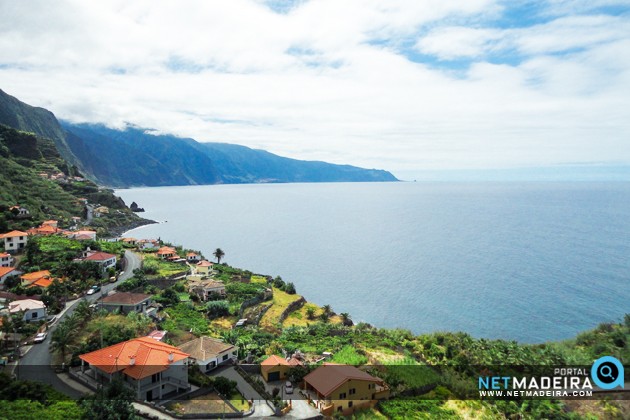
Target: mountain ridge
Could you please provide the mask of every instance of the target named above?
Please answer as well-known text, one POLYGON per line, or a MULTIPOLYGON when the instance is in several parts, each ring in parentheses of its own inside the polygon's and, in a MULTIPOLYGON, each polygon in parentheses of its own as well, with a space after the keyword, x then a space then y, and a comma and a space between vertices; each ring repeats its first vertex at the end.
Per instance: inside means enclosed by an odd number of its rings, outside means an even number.
POLYGON ((266 151, 229 143, 204 143, 170 134, 153 134, 151 130, 132 125, 123 130, 110 129, 103 124, 74 123, 57 120, 53 113, 45 109, 28 105, 0 90, 0 123, 19 130, 31 132, 53 141, 62 157, 88 177, 99 184, 114 187, 200 185, 246 183, 333 182, 394 182, 399 180, 386 170, 366 169, 348 165, 340 165, 323 162, 292 159, 276 155, 266 151))

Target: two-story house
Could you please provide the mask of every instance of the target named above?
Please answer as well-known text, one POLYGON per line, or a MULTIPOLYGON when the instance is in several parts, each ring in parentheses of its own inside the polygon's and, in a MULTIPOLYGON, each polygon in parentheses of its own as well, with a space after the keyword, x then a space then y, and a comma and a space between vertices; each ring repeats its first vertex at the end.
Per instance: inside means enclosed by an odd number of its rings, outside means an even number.
POLYGON ((210 279, 194 279, 188 281, 188 289, 190 294, 196 294, 201 300, 206 301, 213 295, 224 297, 226 296, 226 292, 225 285, 223 282, 210 279))
POLYGON ((96 263, 100 266, 103 273, 107 272, 108 269, 116 267, 117 259, 116 255, 115 255, 100 251, 93 251, 88 248, 86 251, 84 251, 81 257, 75 260, 79 262, 86 261, 91 261, 96 263))
POLYGON ((156 399, 164 399, 167 395, 190 389, 188 381, 188 368, 187 364, 189 355, 178 348, 158 341, 148 337, 140 337, 78 356, 82 361, 81 372, 99 383, 108 383, 119 377, 134 393, 137 399, 149 401, 156 399))
POLYGON ((347 416, 355 410, 374 406, 378 400, 389 397, 389 389, 383 381, 353 366, 328 363, 324 364, 305 376, 303 380, 304 389, 310 400, 314 402, 316 406, 324 416, 332 416, 337 413, 347 416))
POLYGON ((14 260, 11 254, 4 252, 0 252, 0 267, 11 267, 13 264, 14 260))
POLYGON ((10 251, 16 252, 22 250, 26 245, 28 241, 28 233, 20 231, 15 230, 10 232, 0 235, 0 239, 4 239, 4 247, 5 251, 10 251))

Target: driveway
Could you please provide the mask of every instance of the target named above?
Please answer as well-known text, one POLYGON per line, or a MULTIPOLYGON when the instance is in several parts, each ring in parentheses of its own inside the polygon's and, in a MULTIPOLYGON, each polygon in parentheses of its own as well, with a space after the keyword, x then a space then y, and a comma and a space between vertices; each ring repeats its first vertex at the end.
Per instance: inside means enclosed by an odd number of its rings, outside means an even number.
POLYGON ((253 415, 250 417, 271 417, 274 413, 272 409, 268 406, 266 402, 254 388, 236 371, 234 367, 220 367, 212 373, 212 376, 222 376, 226 378, 237 382, 238 389, 247 400, 253 400, 255 409, 253 415))
MULTIPOLYGON (((286 380, 266 382, 263 380, 266 389, 271 395, 274 388, 280 388, 281 396, 285 401, 291 401, 292 409, 284 418, 306 419, 315 418, 320 418, 322 417, 319 411, 308 403, 305 398, 300 392, 299 388, 294 388, 293 393, 287 395, 284 391, 286 380)), ((262 381, 262 376, 257 375, 262 381)))

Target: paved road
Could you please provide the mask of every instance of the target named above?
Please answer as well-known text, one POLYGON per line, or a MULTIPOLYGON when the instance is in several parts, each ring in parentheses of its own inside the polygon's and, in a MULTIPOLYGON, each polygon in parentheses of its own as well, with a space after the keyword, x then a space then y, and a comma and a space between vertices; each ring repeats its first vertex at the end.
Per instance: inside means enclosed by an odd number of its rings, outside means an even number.
POLYGON ((274 413, 272 409, 268 406, 266 402, 254 388, 236 371, 234 367, 227 367, 225 368, 219 368, 213 372, 212 376, 222 376, 237 382, 237 386, 239 390, 246 399, 254 401, 254 405, 255 411, 251 417, 271 417, 274 413))
MULTIPOLYGON (((76 304, 82 300, 95 301, 101 294, 94 294, 74 301, 68 302, 66 309, 59 315, 56 323, 48 331, 48 336, 42 344, 33 345, 21 360, 15 372, 19 379, 38 381, 49 384, 59 391, 74 398, 82 397, 82 393, 68 385, 59 379, 51 365, 51 355, 49 350, 51 335, 63 319, 74 311, 76 304)), ((129 251, 125 251, 124 267, 124 272, 120 277, 119 282, 130 278, 133 274, 133 270, 141 267, 141 260, 137 255, 129 251)), ((107 283, 102 288, 102 294, 111 291, 117 285, 114 283, 107 283)))

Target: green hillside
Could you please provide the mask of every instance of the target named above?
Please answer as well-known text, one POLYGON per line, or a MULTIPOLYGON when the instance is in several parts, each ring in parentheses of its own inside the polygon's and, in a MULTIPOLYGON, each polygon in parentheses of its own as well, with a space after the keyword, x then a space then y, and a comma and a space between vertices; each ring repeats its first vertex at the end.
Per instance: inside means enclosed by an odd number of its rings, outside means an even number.
POLYGON ((80 179, 81 175, 77 168, 69 164, 60 156, 53 141, 36 136, 31 133, 22 132, 0 124, 0 200, 0 232, 15 229, 26 229, 49 219, 59 220, 62 226, 71 226, 73 216, 81 217, 85 223, 85 207, 78 198, 86 198, 90 203, 107 206, 111 210, 109 214, 94 220, 91 225, 104 233, 113 229, 145 223, 145 221, 137 216, 127 208, 122 200, 114 196, 111 191, 99 189, 93 182, 80 179), (29 217, 20 217, 9 209, 14 206, 25 207, 30 213, 29 217), (52 176, 57 176, 57 180, 48 179, 52 176))

